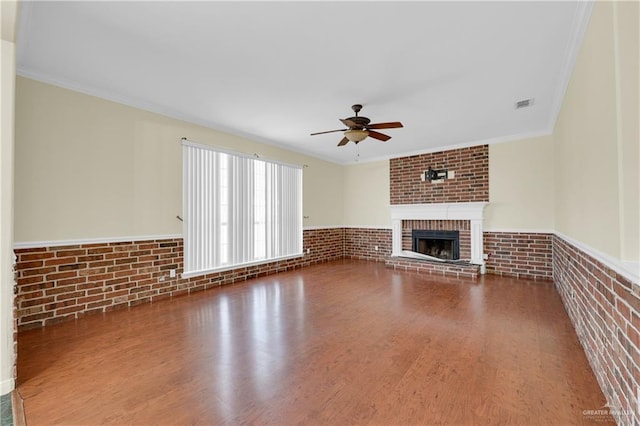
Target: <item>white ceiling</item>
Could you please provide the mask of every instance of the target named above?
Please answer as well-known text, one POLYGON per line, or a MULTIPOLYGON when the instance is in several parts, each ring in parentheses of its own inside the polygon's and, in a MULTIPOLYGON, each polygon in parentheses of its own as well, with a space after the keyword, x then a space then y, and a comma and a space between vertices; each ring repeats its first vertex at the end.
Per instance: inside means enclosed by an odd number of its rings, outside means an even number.
POLYGON ((406 127, 381 131, 393 137, 386 143, 369 138, 358 145, 359 161, 365 161, 551 133, 593 4, 581 2, 136 2, 23 2, 18 32, 18 74, 182 119, 340 163, 353 163, 357 158, 355 144, 337 148, 341 133, 311 136, 311 132, 345 128, 337 119, 352 116, 351 104, 364 104, 361 114, 376 122, 401 121, 406 127), (534 106, 516 111, 515 101, 534 97, 534 106))

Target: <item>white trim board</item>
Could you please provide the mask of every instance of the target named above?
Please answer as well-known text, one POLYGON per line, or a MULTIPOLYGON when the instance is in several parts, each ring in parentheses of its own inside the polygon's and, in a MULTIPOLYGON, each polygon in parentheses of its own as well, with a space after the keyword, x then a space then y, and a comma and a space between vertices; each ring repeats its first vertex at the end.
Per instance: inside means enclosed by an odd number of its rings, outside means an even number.
POLYGON ((344 225, 346 226, 341 226, 341 228, 346 229, 366 229, 385 230, 392 230, 392 226, 382 226, 364 225, 360 226, 354 225, 344 225))
POLYGON ((554 234, 555 232, 550 229, 535 229, 513 228, 493 228, 491 229, 485 229, 484 231, 485 233, 489 232, 496 233, 521 233, 542 234, 554 234))
POLYGON ((595 259, 636 284, 640 284, 640 262, 627 261, 619 260, 598 250, 593 248, 586 244, 565 235, 557 231, 554 231, 556 236, 564 240, 595 259))
POLYGON ((165 240, 169 239, 182 238, 182 234, 171 234, 167 235, 143 236, 115 237, 108 238, 106 237, 99 238, 81 239, 57 240, 22 242, 14 243, 14 249, 23 249, 45 247, 51 247, 75 245, 81 245, 107 243, 131 242, 142 241, 165 240))
POLYGON ((311 230, 315 230, 330 229, 344 228, 344 226, 336 225, 316 225, 314 226, 303 226, 303 231, 311 230))

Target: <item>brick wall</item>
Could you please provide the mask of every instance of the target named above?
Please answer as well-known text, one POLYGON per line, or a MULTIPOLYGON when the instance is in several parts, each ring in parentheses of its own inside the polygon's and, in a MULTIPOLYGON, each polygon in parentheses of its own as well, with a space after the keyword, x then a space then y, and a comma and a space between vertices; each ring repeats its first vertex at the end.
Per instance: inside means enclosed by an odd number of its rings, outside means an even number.
POLYGON ((391 255, 392 239, 392 230, 386 229, 350 228, 345 228, 344 251, 344 257, 348 258, 368 260, 376 261, 380 262, 385 261, 387 257, 391 255), (377 245, 378 250, 374 250, 377 245))
POLYGON ((325 228, 321 229, 304 230, 303 235, 303 248, 305 253, 310 248, 310 253, 306 254, 302 266, 307 266, 332 260, 343 258, 344 229, 340 228, 325 228))
POLYGON ((459 231, 459 251, 460 259, 468 261, 471 257, 471 244, 470 221, 466 220, 402 220, 402 246, 403 250, 412 250, 413 239, 412 238, 412 230, 416 229, 429 230, 455 230, 459 231))
POLYGON ((181 239, 108 243, 17 249, 17 289, 16 302, 18 326, 19 330, 43 326, 70 319, 78 318, 88 314, 105 312, 215 287, 343 257, 343 229, 304 230, 304 248, 311 248, 311 253, 303 257, 188 278, 170 278, 170 269, 176 269, 179 277, 183 269, 183 244, 181 239))
POLYGON ((406 204, 489 201, 489 162, 488 145, 479 146, 391 159, 390 163, 390 204, 406 204), (436 169, 446 169, 455 172, 455 177, 435 183, 421 181, 420 175, 430 167, 436 169))
POLYGON ((552 234, 534 233, 490 232, 484 232, 484 253, 490 255, 486 262, 487 273, 531 279, 552 280, 552 234))
MULTIPOLYGON (((15 250, 18 257, 17 273, 18 293, 16 297, 17 316, 19 329, 41 326, 97 312, 103 312, 149 302, 282 271, 345 257, 376 261, 386 261, 391 252, 391 230, 362 228, 330 228, 304 231, 304 249, 310 248, 310 253, 300 258, 187 279, 169 278, 169 269, 176 269, 179 276, 182 271, 182 240, 140 241, 26 249, 15 250)), ((551 236, 547 234, 488 232, 484 234, 485 252, 490 255, 486 265, 488 273, 534 279, 551 279, 551 236)), ((461 229, 461 258, 470 258, 470 238, 468 221, 406 221, 403 225, 403 238, 409 238, 413 225, 422 229, 461 229)), ((427 271, 411 263, 390 265, 401 269, 441 273, 439 268, 427 271)))
POLYGON ((640 384, 640 286, 631 282, 589 255, 558 236, 553 236, 553 272, 554 282, 601 388, 619 425, 631 425, 640 424, 640 414, 638 410, 638 391, 640 384))

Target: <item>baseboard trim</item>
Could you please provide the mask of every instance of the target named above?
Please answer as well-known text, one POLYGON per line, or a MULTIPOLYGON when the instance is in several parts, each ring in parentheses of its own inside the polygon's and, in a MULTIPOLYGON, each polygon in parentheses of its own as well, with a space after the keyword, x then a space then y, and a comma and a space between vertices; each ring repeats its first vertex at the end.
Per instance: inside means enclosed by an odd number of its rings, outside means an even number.
POLYGON ((0 381, 0 395, 4 395, 9 393, 13 391, 15 387, 15 382, 14 378, 10 378, 2 381, 0 381))
POLYGON ((26 426, 26 418, 24 412, 24 403, 22 398, 17 389, 14 389, 11 394, 13 421, 14 426, 26 426))

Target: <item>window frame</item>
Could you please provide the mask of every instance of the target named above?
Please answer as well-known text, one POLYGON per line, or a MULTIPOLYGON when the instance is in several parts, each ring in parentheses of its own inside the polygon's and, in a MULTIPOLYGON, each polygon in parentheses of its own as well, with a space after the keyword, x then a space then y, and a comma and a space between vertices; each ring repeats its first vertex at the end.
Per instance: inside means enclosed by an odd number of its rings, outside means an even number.
MULTIPOLYGON (((213 146, 201 144, 182 139, 183 168, 183 271, 182 276, 185 278, 275 262, 297 258, 304 256, 303 247, 303 166, 260 158, 256 155, 251 155, 213 146), (190 148, 212 152, 216 166, 209 169, 219 170, 218 162, 220 158, 219 153, 229 156, 228 168, 234 157, 241 159, 243 165, 251 164, 250 171, 242 176, 243 185, 241 194, 250 194, 252 201, 248 201, 250 208, 255 208, 255 200, 256 194, 254 185, 256 178, 254 171, 256 167, 254 161, 264 163, 265 171, 268 164, 288 170, 292 170, 294 181, 288 182, 287 186, 293 189, 293 214, 299 216, 290 228, 286 228, 288 233, 295 232, 294 239, 289 239, 289 245, 293 245, 292 250, 297 252, 260 259, 224 264, 218 264, 220 253, 206 251, 213 250, 220 245, 220 235, 211 234, 209 238, 216 243, 205 248, 208 258, 215 257, 215 263, 209 262, 208 266, 188 270, 187 267, 200 266, 197 261, 193 262, 187 259, 196 243, 192 244, 191 237, 198 238, 188 221, 194 216, 188 205, 194 193, 218 184, 219 174, 208 183, 201 181, 193 184, 192 180, 195 172, 200 178, 204 176, 203 172, 190 170, 189 152, 190 148)), ((228 224, 233 220, 233 195, 229 194, 228 203, 227 237, 229 244, 233 246, 232 225, 228 224)), ((256 218, 253 212, 248 215, 244 213, 238 216, 248 216, 254 220, 244 223, 241 227, 250 226, 253 240, 249 249, 255 259, 255 236, 256 218)), ((209 202, 215 208, 220 206, 220 190, 211 190, 214 194, 209 202)), ((200 222, 201 227, 210 232, 219 224, 218 218, 204 225, 200 222)), ((232 172, 228 171, 227 181, 228 191, 232 191, 234 186, 232 172)), ((273 210, 266 210, 271 200, 265 200, 265 221, 274 214, 273 210)), ((278 218, 278 224, 273 226, 282 225, 290 212, 281 211, 285 215, 278 218)), ((291 195, 280 190, 277 196, 291 195)), ((228 253, 229 258, 233 259, 233 247, 228 253)), ((265 199, 269 190, 265 181, 265 199)), ((278 190, 276 185, 272 183, 270 190, 278 190)), ((210 217, 219 216, 219 213, 210 213, 210 217)), ((265 229, 265 240, 270 232, 265 229)), ((265 248, 265 255, 270 251, 265 248)), ((202 249, 202 245, 196 248, 202 249)))

